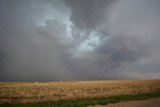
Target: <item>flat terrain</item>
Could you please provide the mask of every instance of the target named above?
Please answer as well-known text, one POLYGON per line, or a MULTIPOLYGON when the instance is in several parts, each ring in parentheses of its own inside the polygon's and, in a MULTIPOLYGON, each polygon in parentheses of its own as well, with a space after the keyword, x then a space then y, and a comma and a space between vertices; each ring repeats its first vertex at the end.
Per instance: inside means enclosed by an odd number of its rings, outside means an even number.
POLYGON ((104 105, 90 106, 88 107, 160 107, 160 97, 156 98, 155 98, 144 100, 134 101, 124 102, 113 104, 104 105))
POLYGON ((0 103, 27 103, 45 102, 50 101, 69 100, 83 99, 84 98, 101 97, 116 96, 125 95, 147 93, 157 92, 160 91, 160 80, 120 80, 114 80, 112 81, 72 81, 52 82, 41 83, 21 82, 0 82, 0 103))

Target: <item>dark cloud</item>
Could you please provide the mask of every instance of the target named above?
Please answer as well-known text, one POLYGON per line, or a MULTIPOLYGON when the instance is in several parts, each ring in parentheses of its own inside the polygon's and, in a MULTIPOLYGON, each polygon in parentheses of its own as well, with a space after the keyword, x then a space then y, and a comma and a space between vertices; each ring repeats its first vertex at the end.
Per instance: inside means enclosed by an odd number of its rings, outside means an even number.
POLYGON ((160 28, 159 0, 137 0, 133 1, 123 0, 55 0, 48 0, 44 1, 40 0, 12 0, 14 1, 6 0, 1 0, 0 3, 0 75, 0 81, 22 81, 45 80, 72 79, 150 79, 159 78, 159 56, 160 50, 159 45, 160 35, 159 26, 160 28))
POLYGON ((70 19, 73 23, 79 27, 84 29, 88 28, 92 28, 91 29, 96 27, 103 23, 107 17, 106 16, 110 11, 109 12, 109 7, 111 7, 113 3, 117 1, 118 0, 99 0, 101 1, 93 0, 79 0, 81 1, 77 0, 76 1, 74 0, 64 0, 67 5, 72 9, 71 17, 70 19))

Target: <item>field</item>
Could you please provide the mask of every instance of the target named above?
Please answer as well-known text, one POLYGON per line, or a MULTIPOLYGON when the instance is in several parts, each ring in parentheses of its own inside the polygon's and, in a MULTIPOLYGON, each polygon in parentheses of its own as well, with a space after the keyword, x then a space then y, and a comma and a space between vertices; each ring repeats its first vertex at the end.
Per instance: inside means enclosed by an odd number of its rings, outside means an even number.
POLYGON ((0 82, 0 104, 8 103, 13 104, 17 104, 15 103, 21 104, 30 103, 45 102, 49 102, 54 101, 52 102, 60 101, 64 101, 73 100, 71 101, 82 99, 88 99, 97 98, 110 97, 114 96, 114 97, 118 96, 133 95, 139 95, 149 93, 159 93, 160 91, 160 80, 114 80, 110 81, 72 81, 52 82, 37 83, 27 82, 0 82))

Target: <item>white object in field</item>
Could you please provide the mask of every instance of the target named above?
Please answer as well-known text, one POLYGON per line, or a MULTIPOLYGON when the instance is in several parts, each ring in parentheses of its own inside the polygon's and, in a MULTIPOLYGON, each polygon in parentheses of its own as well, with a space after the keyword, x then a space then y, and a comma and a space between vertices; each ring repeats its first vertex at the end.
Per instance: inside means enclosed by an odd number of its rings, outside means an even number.
POLYGON ((35 83, 37 84, 39 82, 36 81, 35 83))
POLYGON ((60 80, 59 78, 58 82, 62 82, 61 78, 60 80))

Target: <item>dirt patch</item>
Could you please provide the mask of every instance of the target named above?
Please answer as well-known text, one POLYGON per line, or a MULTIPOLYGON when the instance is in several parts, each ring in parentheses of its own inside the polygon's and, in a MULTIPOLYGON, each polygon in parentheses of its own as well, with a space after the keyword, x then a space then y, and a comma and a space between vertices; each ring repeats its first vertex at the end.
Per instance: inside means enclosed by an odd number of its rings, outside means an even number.
POLYGON ((154 98, 146 100, 133 101, 125 102, 118 103, 114 104, 103 105, 89 106, 90 107, 160 107, 160 97, 156 98, 154 98))

